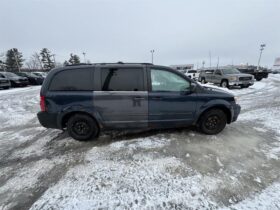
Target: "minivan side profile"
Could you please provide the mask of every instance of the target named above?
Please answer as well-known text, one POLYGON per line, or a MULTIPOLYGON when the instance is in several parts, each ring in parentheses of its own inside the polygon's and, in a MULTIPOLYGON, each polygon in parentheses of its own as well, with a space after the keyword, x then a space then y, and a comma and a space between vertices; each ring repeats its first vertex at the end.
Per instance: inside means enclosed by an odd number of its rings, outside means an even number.
POLYGON ((70 136, 78 140, 87 140, 97 138, 100 132, 104 130, 121 129, 158 129, 182 127, 186 127, 192 125, 196 125, 200 131, 206 134, 216 134, 222 131, 227 124, 236 121, 241 108, 236 102, 232 94, 216 89, 203 87, 183 74, 168 67, 142 63, 128 64, 130 63, 118 63, 108 64, 104 64, 78 65, 68 66, 51 70, 45 80, 42 86, 40 100, 41 110, 38 114, 38 118, 42 126, 49 128, 63 129, 67 129, 70 136))

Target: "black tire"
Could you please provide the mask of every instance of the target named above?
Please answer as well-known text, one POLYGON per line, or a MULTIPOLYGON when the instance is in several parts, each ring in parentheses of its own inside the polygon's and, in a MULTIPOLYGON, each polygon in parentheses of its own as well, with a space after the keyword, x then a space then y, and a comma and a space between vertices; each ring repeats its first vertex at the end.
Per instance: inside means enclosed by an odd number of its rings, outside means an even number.
POLYGON ((263 79, 258 77, 257 76, 256 81, 261 81, 263 79))
POLYGON ((8 85, 7 87, 3 87, 3 89, 9 89, 10 87, 8 85))
POLYGON ((201 82, 202 84, 206 84, 207 83, 205 79, 206 78, 201 78, 201 82))
POLYGON ((220 132, 225 128, 227 121, 227 117, 223 110, 217 109, 211 109, 203 114, 200 119, 198 124, 199 128, 199 130, 203 133, 210 135, 218 134, 220 132))
POLYGON ((221 87, 228 88, 229 86, 228 81, 226 80, 222 80, 220 84, 221 87))
POLYGON ((91 117, 87 115, 83 114, 76 114, 71 117, 70 118, 67 123, 67 129, 70 136, 75 139, 81 141, 85 141, 98 138, 99 132, 99 128, 95 120, 91 117))
POLYGON ((250 86, 248 85, 241 85, 241 88, 248 88, 250 86))

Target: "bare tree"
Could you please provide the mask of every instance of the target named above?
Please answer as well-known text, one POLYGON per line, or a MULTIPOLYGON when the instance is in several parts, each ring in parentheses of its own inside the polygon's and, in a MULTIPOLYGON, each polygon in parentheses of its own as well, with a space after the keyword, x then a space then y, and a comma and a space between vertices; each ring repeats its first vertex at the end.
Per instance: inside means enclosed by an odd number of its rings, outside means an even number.
POLYGON ((26 64, 26 66, 30 69, 44 69, 42 68, 42 64, 41 62, 39 53, 37 53, 35 52, 28 60, 25 64, 26 64))

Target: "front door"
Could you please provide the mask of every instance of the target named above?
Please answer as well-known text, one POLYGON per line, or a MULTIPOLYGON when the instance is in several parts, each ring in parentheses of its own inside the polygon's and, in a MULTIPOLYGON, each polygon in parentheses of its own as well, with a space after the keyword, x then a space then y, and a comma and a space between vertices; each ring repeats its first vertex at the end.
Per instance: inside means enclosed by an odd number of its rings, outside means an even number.
POLYGON ((143 68, 136 68, 123 67, 119 68, 100 68, 101 76, 101 91, 94 91, 94 105, 104 125, 109 128, 143 128, 148 126, 148 94, 144 78, 145 76, 143 68))
POLYGON ((169 127, 186 126, 191 124, 194 120, 195 113, 196 109, 196 94, 191 92, 191 82, 185 78, 181 75, 173 72, 168 69, 163 69, 151 67, 148 73, 150 77, 149 92, 149 123, 150 127, 169 127))
POLYGON ((222 80, 222 74, 221 70, 216 70, 214 73, 214 78, 213 83, 218 84, 220 84, 222 80))

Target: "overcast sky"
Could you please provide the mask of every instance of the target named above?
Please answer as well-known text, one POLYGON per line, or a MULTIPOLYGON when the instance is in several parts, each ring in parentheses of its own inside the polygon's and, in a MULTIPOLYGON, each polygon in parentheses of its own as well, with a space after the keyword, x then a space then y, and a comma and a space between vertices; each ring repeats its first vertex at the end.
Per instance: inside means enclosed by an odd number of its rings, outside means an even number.
POLYGON ((38 52, 42 47, 47 47, 56 55, 56 59, 61 62, 68 58, 70 53, 78 54, 83 59, 82 52, 86 52, 86 58, 93 62, 114 62, 118 61, 133 62, 151 62, 151 49, 155 50, 154 59, 155 63, 164 65, 192 63, 196 65, 205 60, 207 67, 209 63, 209 50, 212 55, 212 65, 216 65, 218 55, 222 65, 234 63, 238 64, 243 63, 256 64, 259 56, 259 46, 262 42, 267 44, 263 54, 261 65, 272 66, 275 58, 280 56, 280 0, 138 0, 0 0, 0 17, 1 21, 0 40, 0 52, 4 52, 10 48, 17 47, 24 55, 25 59, 29 58, 33 52, 38 52))

